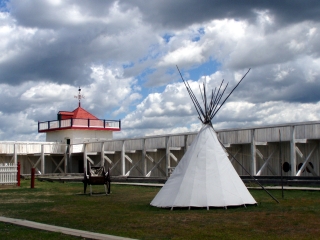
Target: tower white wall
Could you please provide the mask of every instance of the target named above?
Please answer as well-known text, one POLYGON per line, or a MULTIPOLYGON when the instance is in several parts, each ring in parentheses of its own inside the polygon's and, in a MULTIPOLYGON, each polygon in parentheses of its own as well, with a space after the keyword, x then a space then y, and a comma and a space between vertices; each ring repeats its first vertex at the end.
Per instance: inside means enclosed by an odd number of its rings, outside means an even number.
POLYGON ((46 134, 46 141, 48 142, 52 142, 67 143, 67 139, 70 139, 70 144, 74 144, 86 142, 93 142, 106 140, 114 138, 113 137, 113 132, 111 131, 91 130, 71 129, 67 129, 65 130, 54 131, 48 132, 46 134))

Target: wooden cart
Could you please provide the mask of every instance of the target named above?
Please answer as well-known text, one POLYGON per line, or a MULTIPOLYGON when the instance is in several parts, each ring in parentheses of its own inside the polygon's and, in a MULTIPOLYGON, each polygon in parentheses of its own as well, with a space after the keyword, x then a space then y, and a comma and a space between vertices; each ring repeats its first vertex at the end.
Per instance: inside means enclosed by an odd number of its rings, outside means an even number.
POLYGON ((110 170, 109 167, 107 172, 105 172, 104 166, 98 167, 91 167, 91 165, 89 162, 88 166, 89 164, 87 171, 84 171, 84 177, 83 181, 84 185, 84 194, 86 194, 86 189, 88 184, 90 187, 90 195, 92 195, 92 185, 104 185, 105 189, 106 195, 110 194, 111 188, 110 174, 110 170))

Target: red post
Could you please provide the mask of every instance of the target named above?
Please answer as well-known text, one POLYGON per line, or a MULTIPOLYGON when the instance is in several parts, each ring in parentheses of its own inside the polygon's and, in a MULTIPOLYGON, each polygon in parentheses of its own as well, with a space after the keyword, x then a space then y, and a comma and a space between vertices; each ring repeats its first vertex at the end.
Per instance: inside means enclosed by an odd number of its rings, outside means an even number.
POLYGON ((17 186, 21 187, 20 186, 20 166, 21 168, 20 162, 18 162, 17 169, 17 186))
POLYGON ((35 168, 32 168, 31 171, 31 188, 34 188, 35 176, 35 168))

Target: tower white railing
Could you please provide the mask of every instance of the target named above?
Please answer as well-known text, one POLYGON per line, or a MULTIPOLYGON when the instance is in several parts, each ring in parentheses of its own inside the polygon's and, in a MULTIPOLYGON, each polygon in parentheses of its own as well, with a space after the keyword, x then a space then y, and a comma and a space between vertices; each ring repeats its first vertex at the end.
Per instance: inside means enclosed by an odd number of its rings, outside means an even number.
POLYGON ((84 119, 73 118, 69 119, 61 120, 57 120, 42 122, 38 122, 38 132, 44 132, 52 130, 66 129, 71 128, 95 129, 105 129, 113 131, 117 131, 121 130, 121 121, 119 120, 115 120, 93 119, 84 119))

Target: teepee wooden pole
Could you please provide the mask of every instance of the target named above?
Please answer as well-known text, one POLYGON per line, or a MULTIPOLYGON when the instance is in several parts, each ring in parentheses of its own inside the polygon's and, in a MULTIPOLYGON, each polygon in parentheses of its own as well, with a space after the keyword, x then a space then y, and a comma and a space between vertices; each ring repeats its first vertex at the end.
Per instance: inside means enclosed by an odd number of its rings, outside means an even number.
POLYGON ((187 90, 197 112, 202 123, 204 123, 204 119, 203 121, 202 116, 204 116, 205 115, 196 97, 192 91, 189 84, 184 79, 178 67, 179 66, 176 66, 182 79, 187 90))
MULTIPOLYGON (((219 102, 220 102, 223 95, 228 86, 229 83, 227 83, 227 84, 223 91, 220 95, 218 99, 217 98, 217 102, 215 102, 215 108, 213 110, 212 114, 210 116, 211 120, 220 108, 222 105, 222 103, 220 106, 218 110, 216 112, 217 106, 218 108, 219 102)), ((227 100, 225 99, 223 103, 227 100)))
POLYGON ((230 96, 233 92, 238 86, 246 76, 249 72, 251 69, 250 67, 249 69, 246 73, 242 78, 232 90, 229 94, 224 100, 218 109, 217 109, 212 117, 212 119, 224 104, 226 101, 230 96))
POLYGON ((205 102, 205 100, 201 90, 201 85, 199 85, 199 89, 202 99, 203 102, 205 102))
POLYGON ((248 172, 245 168, 235 157, 224 145, 220 140, 219 138, 219 141, 221 145, 231 156, 242 168, 253 180, 255 180, 258 185, 272 198, 278 203, 280 202, 270 193, 270 192, 265 189, 261 183, 248 172))

